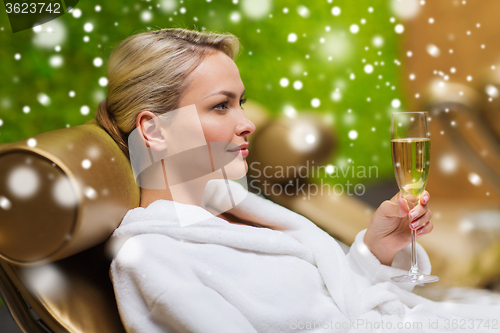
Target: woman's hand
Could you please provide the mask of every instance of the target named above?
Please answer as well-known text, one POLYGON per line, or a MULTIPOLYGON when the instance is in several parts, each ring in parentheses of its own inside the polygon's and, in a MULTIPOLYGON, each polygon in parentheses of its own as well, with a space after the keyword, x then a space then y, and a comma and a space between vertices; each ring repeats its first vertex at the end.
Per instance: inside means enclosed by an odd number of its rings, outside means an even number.
POLYGON ((367 230, 364 237, 365 244, 381 263, 390 266, 397 252, 406 246, 411 242, 411 229, 415 229, 417 238, 431 232, 433 228, 431 220, 432 214, 427 205, 431 196, 425 191, 420 197, 420 203, 409 212, 407 204, 400 191, 392 198, 383 202, 372 216, 367 230))

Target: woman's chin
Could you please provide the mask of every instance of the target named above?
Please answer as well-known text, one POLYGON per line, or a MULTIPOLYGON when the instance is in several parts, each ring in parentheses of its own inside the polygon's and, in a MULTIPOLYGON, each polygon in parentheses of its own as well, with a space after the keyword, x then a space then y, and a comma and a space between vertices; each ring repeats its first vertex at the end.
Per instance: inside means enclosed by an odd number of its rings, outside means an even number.
POLYGON ((232 162, 224 167, 224 171, 227 179, 235 180, 238 179, 245 177, 248 171, 248 166, 247 162, 245 158, 240 159, 239 157, 232 162))

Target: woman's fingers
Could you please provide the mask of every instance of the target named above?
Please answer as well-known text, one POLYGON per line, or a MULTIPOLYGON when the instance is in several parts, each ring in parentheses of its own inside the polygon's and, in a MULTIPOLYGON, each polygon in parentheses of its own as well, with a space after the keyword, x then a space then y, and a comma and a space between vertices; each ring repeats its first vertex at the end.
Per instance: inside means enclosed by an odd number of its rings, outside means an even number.
POLYGON ((381 206, 383 206, 383 212, 388 216, 394 216, 403 217, 408 214, 410 215, 410 219, 413 221, 419 218, 424 215, 428 208, 427 205, 430 199, 430 194, 425 190, 419 198, 420 202, 421 203, 408 212, 406 200, 402 198, 400 191, 390 200, 386 200, 381 206))
POLYGON ((404 217, 408 215, 408 213, 409 213, 407 204, 405 200, 401 198, 399 198, 397 202, 398 202, 398 211, 396 216, 400 217, 404 217))
POLYGON ((416 234, 417 238, 423 235, 427 234, 431 232, 433 228, 433 223, 430 221, 428 221, 425 225, 416 231, 416 234))
POLYGON ((403 199, 399 199, 395 201, 392 201, 386 200, 378 207, 377 211, 381 216, 393 218, 391 217, 398 217, 402 218, 403 217, 408 216, 408 209, 406 205, 406 201, 403 199))
POLYGON ((432 216, 432 214, 431 210, 427 209, 426 209, 425 213, 419 217, 415 219, 410 222, 410 228, 413 229, 418 229, 420 228, 428 222, 429 222, 432 216))
POLYGON ((410 211, 410 218, 412 213, 416 216, 410 224, 411 229, 416 229, 416 234, 417 238, 422 236, 431 232, 433 228, 433 224, 430 220, 432 216, 432 211, 428 209, 427 204, 430 198, 430 194, 426 191, 420 196, 420 205, 414 208, 414 211, 410 211))
POLYGON ((410 220, 413 221, 419 218, 423 215, 428 211, 428 207, 426 203, 428 202, 429 198, 429 196, 424 194, 421 198, 421 204, 416 206, 412 209, 409 211, 410 220), (425 199, 425 205, 423 202, 425 199))
POLYGON ((420 197, 420 203, 421 205, 425 205, 429 202, 430 196, 430 194, 426 191, 424 190, 423 194, 420 197))

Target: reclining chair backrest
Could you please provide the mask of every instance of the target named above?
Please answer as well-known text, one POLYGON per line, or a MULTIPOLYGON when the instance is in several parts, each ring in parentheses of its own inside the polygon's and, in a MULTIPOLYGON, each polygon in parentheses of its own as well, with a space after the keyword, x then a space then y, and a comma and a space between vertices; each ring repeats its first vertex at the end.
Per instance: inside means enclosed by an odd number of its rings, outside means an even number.
POLYGON ((82 125, 40 134, 30 139, 0 146, 0 289, 15 320, 22 330, 32 332, 47 332, 46 328, 54 332, 123 332, 109 275, 109 258, 105 257, 103 244, 119 224, 127 211, 139 205, 140 201, 139 187, 135 183, 130 163, 118 146, 104 130, 92 120, 82 125))

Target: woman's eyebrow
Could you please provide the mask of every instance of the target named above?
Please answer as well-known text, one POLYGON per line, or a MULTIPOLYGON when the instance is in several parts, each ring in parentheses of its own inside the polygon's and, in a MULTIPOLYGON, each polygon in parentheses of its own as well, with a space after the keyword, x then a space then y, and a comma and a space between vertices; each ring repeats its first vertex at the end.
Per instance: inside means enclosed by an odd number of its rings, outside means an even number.
MULTIPOLYGON (((204 98, 205 99, 206 99, 212 96, 217 95, 225 95, 229 97, 230 98, 236 98, 236 95, 232 92, 224 90, 222 90, 211 94, 204 98)), ((246 88, 241 95, 240 99, 245 94, 246 90, 246 88)))

